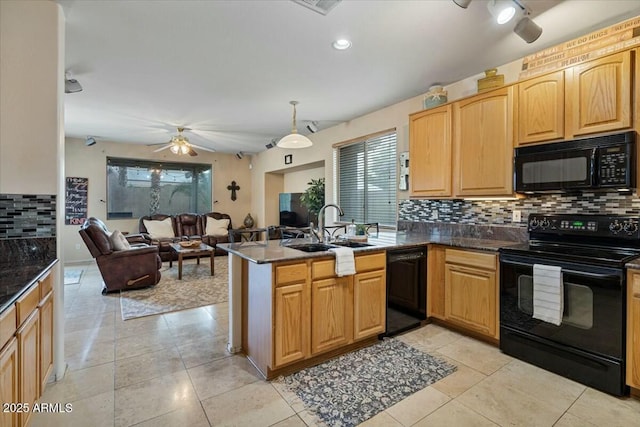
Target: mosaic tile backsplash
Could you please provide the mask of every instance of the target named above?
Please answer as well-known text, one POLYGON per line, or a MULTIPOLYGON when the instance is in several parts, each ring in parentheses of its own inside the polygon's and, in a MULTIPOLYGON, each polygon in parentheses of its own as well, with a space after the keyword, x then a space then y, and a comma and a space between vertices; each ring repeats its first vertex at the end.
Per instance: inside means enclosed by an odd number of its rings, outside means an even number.
POLYGON ((56 236, 56 195, 34 195, 0 194, 0 239, 21 238, 47 238, 56 236))
POLYGON ((615 192, 601 192, 570 195, 540 195, 514 200, 405 200, 400 202, 398 216, 400 221, 423 222, 437 222, 482 225, 499 225, 525 227, 528 215, 532 213, 551 214, 588 214, 611 215, 635 215, 640 216, 640 198, 634 195, 626 195, 615 192), (521 222, 517 223, 512 222, 512 214, 515 209, 521 211, 521 222))

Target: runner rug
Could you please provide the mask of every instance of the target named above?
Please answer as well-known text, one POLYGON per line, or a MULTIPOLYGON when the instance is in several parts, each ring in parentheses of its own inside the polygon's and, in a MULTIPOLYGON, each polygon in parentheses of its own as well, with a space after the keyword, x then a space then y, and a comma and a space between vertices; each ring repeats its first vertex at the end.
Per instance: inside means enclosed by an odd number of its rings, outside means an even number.
POLYGON ((333 426, 355 426, 418 391, 453 373, 457 367, 414 348, 400 341, 391 338, 366 348, 339 357, 321 364, 275 380, 281 383, 300 398, 307 409, 326 425, 333 426))

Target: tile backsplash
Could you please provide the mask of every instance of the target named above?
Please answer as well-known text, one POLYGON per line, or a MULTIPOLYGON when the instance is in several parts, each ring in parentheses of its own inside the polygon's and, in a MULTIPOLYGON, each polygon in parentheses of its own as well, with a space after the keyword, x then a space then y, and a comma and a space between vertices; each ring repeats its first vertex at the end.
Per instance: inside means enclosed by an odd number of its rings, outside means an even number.
POLYGON ((0 239, 21 238, 48 238, 56 236, 56 195, 32 195, 10 194, 0 194, 0 239))
POLYGON ((427 222, 444 222, 481 225, 500 225, 526 227, 526 221, 529 213, 554 214, 563 213, 613 215, 640 215, 640 198, 634 195, 626 195, 615 192, 600 192, 569 195, 560 194, 546 195, 538 195, 515 200, 466 200, 462 199, 446 200, 404 200, 399 202, 398 221, 427 222), (512 222, 512 214, 514 210, 521 211, 521 222, 517 223, 512 222))

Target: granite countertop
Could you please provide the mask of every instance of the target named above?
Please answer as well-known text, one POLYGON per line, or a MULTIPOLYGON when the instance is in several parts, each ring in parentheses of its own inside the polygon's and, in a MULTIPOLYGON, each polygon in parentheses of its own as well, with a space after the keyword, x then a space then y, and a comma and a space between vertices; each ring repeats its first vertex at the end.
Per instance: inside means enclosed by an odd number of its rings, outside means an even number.
MULTIPOLYGON (((353 248, 355 253, 406 248, 431 244, 437 244, 468 249, 472 249, 497 252, 500 248, 519 244, 519 242, 484 239, 444 236, 437 233, 407 232, 401 231, 399 232, 381 232, 370 235, 367 242, 370 246, 359 248, 353 248)), ((288 239, 284 240, 273 240, 257 242, 249 242, 218 244, 217 247, 230 253, 256 263, 267 263, 329 256, 333 255, 330 251, 310 252, 305 252, 287 247, 292 244, 310 243, 308 239, 288 239)))
POLYGON ((0 264, 0 314, 12 304, 34 283, 55 264, 58 260, 54 257, 53 259, 33 261, 22 264, 0 264))

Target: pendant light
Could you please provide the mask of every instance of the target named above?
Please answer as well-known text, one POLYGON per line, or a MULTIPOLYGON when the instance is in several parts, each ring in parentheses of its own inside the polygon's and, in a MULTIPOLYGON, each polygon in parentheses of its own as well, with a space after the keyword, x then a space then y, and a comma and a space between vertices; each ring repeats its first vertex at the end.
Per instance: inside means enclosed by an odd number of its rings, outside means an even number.
POLYGON ((278 141, 277 146, 280 148, 294 149, 305 148, 309 147, 313 145, 312 141, 297 132, 296 123, 296 105, 299 103, 296 101, 290 101, 290 103, 293 107, 293 111, 292 132, 278 141))

